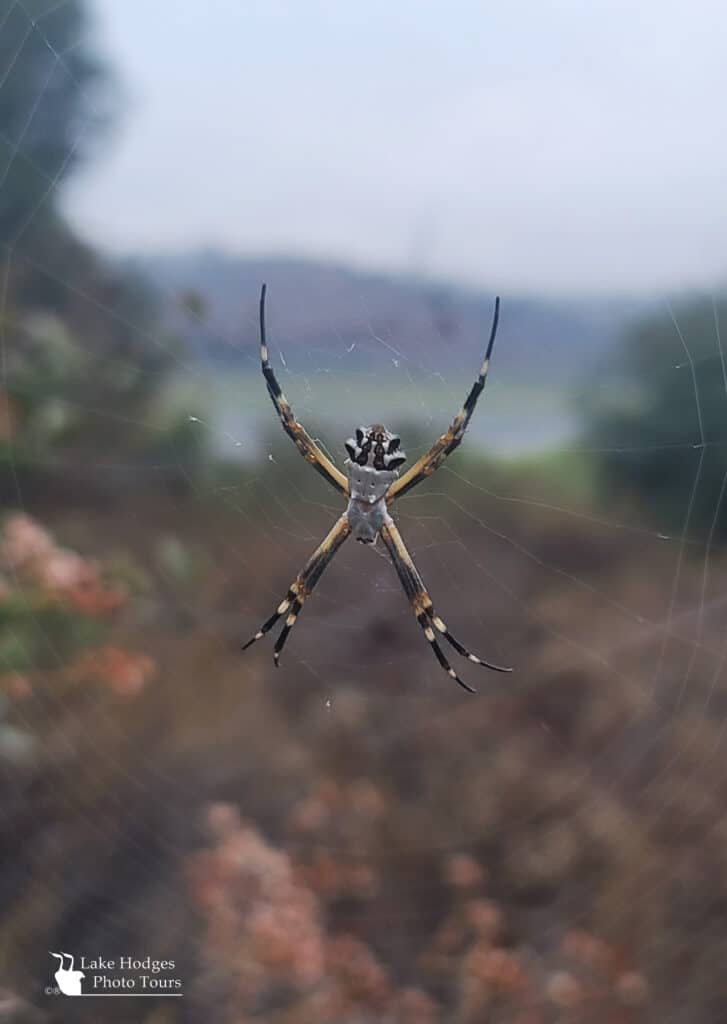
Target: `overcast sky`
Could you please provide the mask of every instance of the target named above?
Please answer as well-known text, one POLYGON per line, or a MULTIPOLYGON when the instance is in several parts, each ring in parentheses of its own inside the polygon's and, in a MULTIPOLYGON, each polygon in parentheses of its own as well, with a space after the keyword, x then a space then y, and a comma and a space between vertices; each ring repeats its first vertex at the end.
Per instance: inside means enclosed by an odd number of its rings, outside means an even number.
POLYGON ((727 85, 727 8, 721 0, 681 1, 517 0, 507 3, 352 0, 94 0, 96 38, 112 61, 126 92, 125 111, 112 147, 72 184, 67 207, 88 236, 123 250, 217 245, 246 254, 285 253, 331 258, 375 268, 405 269, 490 287, 557 292, 631 291, 717 285, 727 277, 727 140, 723 111, 727 85))

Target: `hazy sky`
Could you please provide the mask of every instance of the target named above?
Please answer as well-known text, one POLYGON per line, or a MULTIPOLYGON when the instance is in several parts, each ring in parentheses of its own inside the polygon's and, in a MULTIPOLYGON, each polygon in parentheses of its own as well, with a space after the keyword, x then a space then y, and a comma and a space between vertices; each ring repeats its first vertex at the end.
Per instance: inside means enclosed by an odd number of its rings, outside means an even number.
POLYGON ((319 0, 249 2, 234 0, 95 0, 97 38, 114 64, 126 92, 125 112, 112 147, 72 184, 67 206, 90 237, 120 249, 215 245, 248 254, 281 252, 329 257, 372 267, 413 270, 488 286, 562 292, 713 286, 727 277, 727 145, 723 109, 727 86, 727 9, 721 0, 685 4, 668 0, 486 3, 319 0))

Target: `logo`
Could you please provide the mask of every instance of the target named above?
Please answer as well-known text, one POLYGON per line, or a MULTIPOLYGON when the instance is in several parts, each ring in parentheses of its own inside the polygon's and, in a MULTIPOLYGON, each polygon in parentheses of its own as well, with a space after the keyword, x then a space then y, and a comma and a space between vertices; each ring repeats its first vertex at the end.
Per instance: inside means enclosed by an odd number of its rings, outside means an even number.
POLYGON ((134 996, 139 997, 179 997, 183 996, 181 979, 175 976, 175 960, 155 960, 149 956, 143 957, 123 956, 113 959, 101 956, 80 956, 80 968, 76 968, 74 955, 66 952, 49 952, 50 956, 58 961, 58 966, 53 976, 57 987, 50 985, 45 988, 46 994, 61 994, 68 997, 134 996))
POLYGON ((50 953, 51 956, 55 957, 60 961, 60 965, 54 976, 60 990, 64 995, 71 996, 79 996, 83 994, 81 990, 81 981, 85 976, 84 972, 79 970, 74 970, 74 957, 69 954, 50 953), (65 968, 64 957, 68 957, 70 961, 70 968, 65 968))

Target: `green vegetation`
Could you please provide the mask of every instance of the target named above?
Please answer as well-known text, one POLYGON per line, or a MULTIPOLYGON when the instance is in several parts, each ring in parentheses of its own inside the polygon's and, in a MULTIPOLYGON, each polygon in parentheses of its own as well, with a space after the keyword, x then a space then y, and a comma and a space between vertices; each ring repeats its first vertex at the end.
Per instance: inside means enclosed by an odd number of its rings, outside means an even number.
POLYGON ((649 519, 666 532, 681 530, 688 515, 690 533, 708 534, 714 521, 718 534, 727 532, 727 517, 719 514, 719 500, 727 467, 727 379, 719 326, 727 326, 727 300, 704 298, 685 302, 674 309, 672 318, 667 308, 633 324, 616 354, 602 369, 582 410, 587 425, 583 445, 594 448, 600 499, 607 504, 624 501, 631 494, 649 510, 649 519))
MULTIPOLYGON (((18 3, 2 0, 0 7, 0 67, 5 75, 0 93, 0 236, 6 243, 0 258, 0 333, 4 354, 4 386, 0 393, 0 486, 12 501, 14 472, 53 473, 54 457, 62 449, 65 462, 102 456, 109 461, 149 445, 144 420, 177 350, 172 341, 159 332, 157 299, 147 283, 131 268, 111 264, 76 237, 59 210, 60 187, 92 150, 92 143, 111 128, 111 76, 86 43, 86 6, 79 1, 18 3)), ((158 430, 161 445, 166 424, 158 430)))
MULTIPOLYGON (((55 189, 49 190, 49 182, 60 184, 79 166, 100 134, 109 127, 111 90, 108 72, 87 45, 77 45, 87 30, 87 10, 82 0, 68 0, 61 5, 50 0, 24 0, 23 4, 5 0, 0 3, 0 64, 3 76, 0 94, 0 172, 3 178, 0 193, 0 237, 7 241, 30 236, 34 245, 62 244, 69 240, 57 210, 55 189)), ((27 281, 28 288, 33 290, 33 281, 27 281)))

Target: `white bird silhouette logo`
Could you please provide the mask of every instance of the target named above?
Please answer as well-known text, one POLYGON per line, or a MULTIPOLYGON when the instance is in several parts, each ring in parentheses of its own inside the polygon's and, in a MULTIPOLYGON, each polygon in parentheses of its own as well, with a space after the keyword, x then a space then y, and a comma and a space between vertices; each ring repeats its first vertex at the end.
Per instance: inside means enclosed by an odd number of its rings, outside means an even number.
POLYGON ((85 977, 84 971, 74 970, 74 957, 70 954, 49 952, 51 956, 60 960, 60 966, 54 976, 59 988, 64 995, 71 996, 78 996, 82 995, 81 986, 81 979, 85 977), (70 968, 65 967, 64 957, 68 957, 70 961, 70 968))

